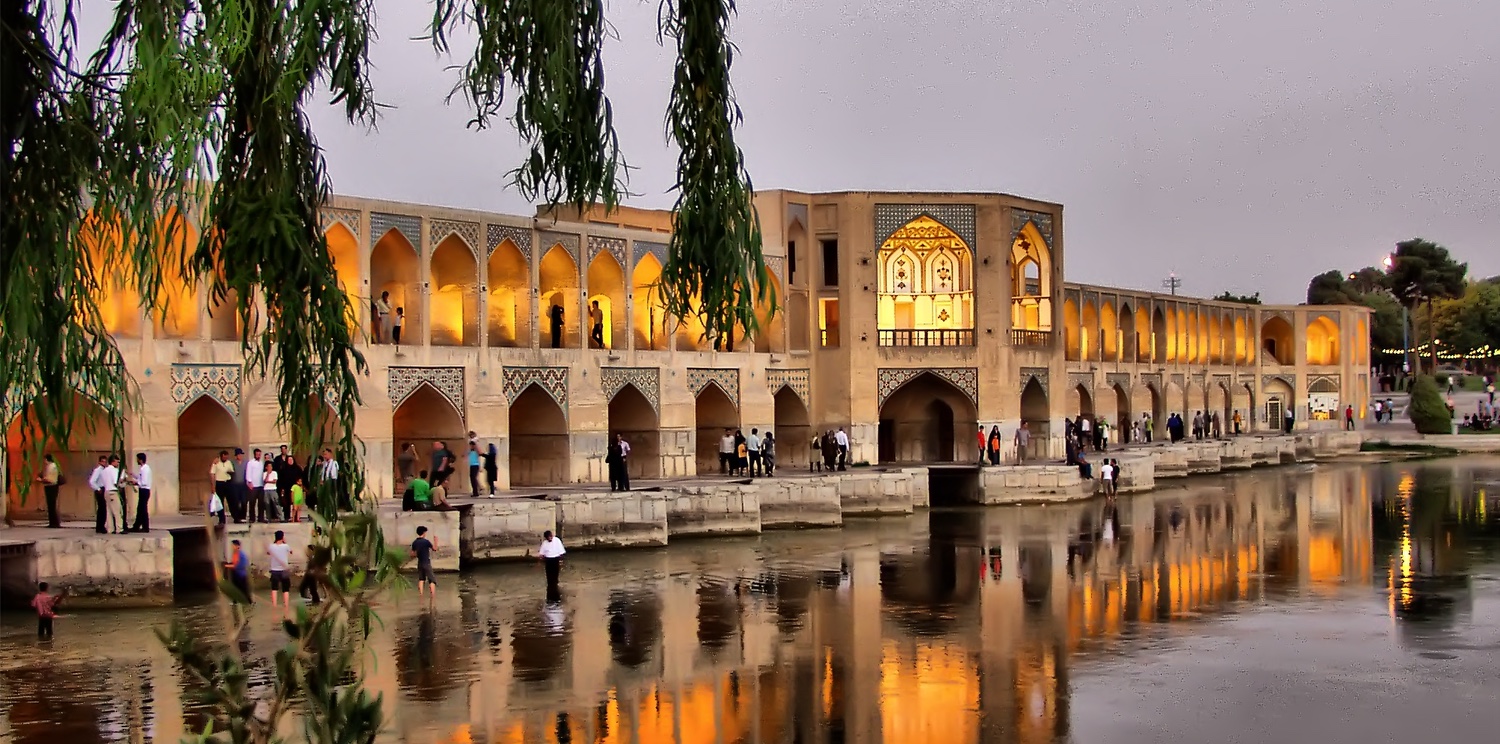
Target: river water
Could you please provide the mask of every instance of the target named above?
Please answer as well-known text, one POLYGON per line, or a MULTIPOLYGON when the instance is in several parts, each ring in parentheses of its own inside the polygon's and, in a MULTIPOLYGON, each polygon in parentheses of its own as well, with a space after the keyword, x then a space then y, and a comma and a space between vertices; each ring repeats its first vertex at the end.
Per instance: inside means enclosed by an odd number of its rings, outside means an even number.
MULTIPOLYGON (((1414 463, 1303 466, 1184 481, 1151 494, 1066 506, 934 511, 906 518, 851 522, 843 529, 676 543, 664 550, 571 554, 560 602, 548 602, 536 565, 501 565, 447 578, 431 609, 407 591, 380 608, 384 623, 374 638, 368 684, 393 702, 386 742, 584 742, 1026 742, 1390 742, 1436 736, 1493 742, 1500 715, 1500 457, 1414 463)), ((39 646, 30 616, 7 612, 0 629, 0 741, 23 743, 174 742, 203 718, 184 698, 184 680, 152 634, 174 615, 211 633, 215 616, 211 605, 186 603, 167 609, 73 614, 58 620, 56 642, 39 646)), ((260 680, 269 676, 264 660, 279 644, 273 613, 262 598, 248 646, 260 680)))

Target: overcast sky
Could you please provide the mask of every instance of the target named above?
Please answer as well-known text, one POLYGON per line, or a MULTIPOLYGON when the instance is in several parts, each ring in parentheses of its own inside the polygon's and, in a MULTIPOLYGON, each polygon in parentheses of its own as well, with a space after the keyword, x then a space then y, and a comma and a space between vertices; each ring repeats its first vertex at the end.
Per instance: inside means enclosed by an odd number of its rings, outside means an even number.
MULTIPOLYGON (((1312 273, 1375 264, 1401 239, 1419 235, 1446 244, 1480 276, 1500 274, 1500 7, 1498 0, 1245 0, 1140 0, 1120 3, 1047 0, 801 0, 743 0, 731 32, 740 49, 733 75, 746 120, 738 136, 756 187, 810 190, 988 190, 1031 196, 1065 204, 1067 279, 1157 290, 1169 271, 1183 277, 1183 294, 1260 291, 1269 301, 1300 302, 1312 273)), ((391 106, 373 134, 348 127, 334 109, 318 108, 314 117, 339 193, 521 213, 533 211, 503 181, 522 153, 511 130, 466 131, 467 111, 442 104, 456 77, 419 37, 429 19, 427 2, 382 0, 375 58, 378 99, 391 106)), ((676 159, 662 132, 673 55, 655 42, 656 1, 613 0, 607 12, 620 38, 607 49, 607 83, 639 206, 670 207, 676 159)))

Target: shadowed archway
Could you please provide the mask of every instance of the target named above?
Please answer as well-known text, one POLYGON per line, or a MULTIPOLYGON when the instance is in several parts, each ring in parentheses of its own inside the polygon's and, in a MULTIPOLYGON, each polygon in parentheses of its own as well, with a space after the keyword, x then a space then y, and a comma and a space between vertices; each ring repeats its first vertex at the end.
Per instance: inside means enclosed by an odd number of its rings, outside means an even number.
POLYGON ((221 451, 227 451, 232 455, 236 447, 244 445, 238 421, 220 402, 204 394, 198 398, 177 416, 179 511, 184 513, 203 514, 214 488, 209 470, 221 451))
POLYGON ((696 436, 695 457, 697 472, 701 475, 720 472, 719 446, 726 429, 732 431, 740 426, 739 412, 726 393, 716 384, 711 383, 704 386, 695 399, 695 432, 696 436))
POLYGON ((530 384, 511 403, 509 412, 510 440, 510 487, 559 485, 570 482, 570 449, 565 415, 558 403, 537 384, 530 384))
MULTIPOLYGON (((422 382, 392 413, 392 437, 396 445, 392 449, 391 473, 398 473, 395 457, 401 445, 407 442, 413 443, 419 455, 415 471, 427 470, 430 465, 431 442, 442 440, 458 460, 452 465, 454 472, 446 487, 449 493, 468 493, 470 489, 467 466, 467 440, 465 423, 461 412, 445 397, 429 384, 422 382)), ((400 476, 393 475, 393 483, 401 484, 400 476)))
POLYGON ((657 413, 647 398, 631 383, 621 387, 608 402, 608 431, 611 444, 616 434, 620 434, 630 446, 630 453, 627 459, 629 475, 633 478, 656 478, 661 476, 661 455, 659 423, 657 413))
POLYGON ((880 462, 952 462, 961 459, 957 449, 959 442, 969 451, 972 434, 978 427, 977 410, 968 396, 950 382, 936 375, 924 372, 911 379, 891 394, 880 407, 878 448, 880 462))

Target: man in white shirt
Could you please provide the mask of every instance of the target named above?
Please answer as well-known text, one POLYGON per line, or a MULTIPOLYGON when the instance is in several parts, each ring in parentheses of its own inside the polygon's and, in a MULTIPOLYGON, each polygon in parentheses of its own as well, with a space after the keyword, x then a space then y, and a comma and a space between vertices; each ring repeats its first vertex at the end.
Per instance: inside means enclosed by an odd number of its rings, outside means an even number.
POLYGON ((96 466, 91 473, 87 484, 95 496, 96 516, 96 532, 100 534, 106 534, 105 526, 107 509, 105 499, 106 489, 104 484, 106 471, 108 467, 108 456, 101 455, 96 466))
POLYGON ((761 464, 761 439, 758 433, 758 428, 753 428, 746 441, 749 472, 750 476, 754 477, 760 475, 762 471, 761 464))
POLYGON ((136 457, 137 469, 131 480, 137 491, 137 501, 134 520, 130 530, 134 532, 142 533, 149 532, 149 500, 151 496, 152 480, 152 469, 147 463, 147 455, 139 452, 136 457))
POLYGON ((546 574, 547 588, 551 591, 555 591, 559 585, 560 564, 562 556, 567 552, 559 539, 550 531, 544 531, 543 540, 538 551, 539 559, 543 562, 546 574))
POLYGON ((256 447, 252 453, 252 457, 246 468, 245 475, 246 485, 249 491, 248 514, 248 521, 253 524, 258 521, 269 522, 269 517, 264 510, 264 463, 262 450, 256 447))
POLYGON ((849 438, 843 427, 840 427, 835 435, 835 439, 838 449, 838 470, 843 471, 847 469, 849 446, 849 438))
POLYGON ((104 500, 109 523, 109 534, 121 534, 124 523, 122 516, 122 503, 119 491, 119 485, 121 480, 120 471, 120 456, 111 454, 108 459, 106 466, 100 474, 99 482, 104 492, 104 500))
POLYGON ((731 469, 735 454, 735 443, 733 434, 731 430, 726 428, 720 441, 719 450, 719 455, 721 470, 721 474, 729 474, 731 469))

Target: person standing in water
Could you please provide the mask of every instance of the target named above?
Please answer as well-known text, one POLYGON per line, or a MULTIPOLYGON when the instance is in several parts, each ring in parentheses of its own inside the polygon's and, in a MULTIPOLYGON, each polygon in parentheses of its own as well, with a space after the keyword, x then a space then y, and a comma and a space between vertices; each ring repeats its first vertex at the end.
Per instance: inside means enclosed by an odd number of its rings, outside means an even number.
POLYGON ((224 566, 228 570, 231 583, 241 594, 245 603, 253 603, 253 598, 250 591, 248 578, 250 565, 249 560, 242 548, 241 540, 236 539, 231 541, 232 551, 229 561, 224 566))
POLYGON ((437 584, 431 561, 433 552, 437 549, 436 543, 426 537, 428 530, 426 526, 419 526, 416 530, 416 538, 411 545, 410 556, 416 558, 419 578, 418 585, 418 598, 426 591, 430 591, 430 597, 435 601, 437 584))
POLYGON ((271 588, 272 607, 278 606, 278 594, 280 594, 281 605, 290 608, 290 564, 291 546, 285 542, 285 535, 283 531, 279 530, 274 533, 274 542, 268 548, 270 580, 271 588))
POLYGON ((556 589, 559 584, 561 560, 566 551, 561 541, 550 531, 544 531, 543 540, 538 551, 539 559, 543 562, 546 575, 547 587, 551 590, 556 589))

